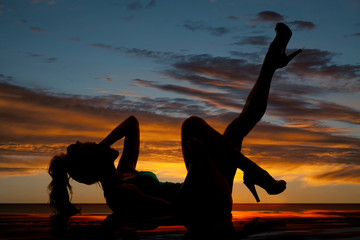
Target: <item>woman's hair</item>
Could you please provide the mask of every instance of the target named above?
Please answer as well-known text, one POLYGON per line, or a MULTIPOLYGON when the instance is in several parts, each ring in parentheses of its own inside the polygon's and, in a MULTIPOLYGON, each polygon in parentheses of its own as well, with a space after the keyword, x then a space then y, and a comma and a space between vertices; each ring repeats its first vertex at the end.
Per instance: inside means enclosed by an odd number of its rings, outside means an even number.
POLYGON ((77 142, 76 144, 71 144, 67 149, 67 154, 60 154, 53 157, 49 167, 48 172, 52 179, 48 187, 49 191, 50 205, 54 213, 51 219, 55 227, 65 229, 68 221, 70 217, 80 213, 80 209, 76 208, 71 202, 72 190, 71 186, 69 182, 70 177, 79 182, 87 184, 92 184, 98 182, 102 171, 99 172, 99 167, 96 160, 97 156, 92 149, 97 144, 93 143, 81 143, 77 142))
POLYGON ((51 161, 48 172, 52 179, 48 187, 49 191, 50 205, 55 214, 50 218, 55 227, 60 228, 66 228, 66 225, 70 217, 79 213, 80 213, 80 209, 78 209, 70 202, 72 193, 72 189, 69 180, 69 176, 65 164, 66 154, 59 154, 61 155, 54 156, 51 161))

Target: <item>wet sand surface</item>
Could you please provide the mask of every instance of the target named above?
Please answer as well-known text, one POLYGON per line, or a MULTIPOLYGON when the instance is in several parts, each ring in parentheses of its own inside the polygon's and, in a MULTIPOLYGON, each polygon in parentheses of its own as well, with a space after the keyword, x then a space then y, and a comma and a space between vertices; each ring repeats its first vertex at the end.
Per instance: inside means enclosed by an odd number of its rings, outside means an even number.
MULTIPOLYGON (((233 223, 237 230, 241 230, 245 225, 258 217, 260 218, 257 223, 260 231, 241 239, 307 239, 311 240, 324 239, 344 239, 351 240, 360 239, 360 209, 341 209, 341 210, 323 207, 318 207, 318 209, 310 209, 302 208, 294 205, 287 208, 281 207, 277 209, 273 206, 261 210, 249 209, 249 206, 235 208, 233 212, 233 223)), ((51 233, 50 229, 49 214, 19 213, 0 213, 0 239, 85 239, 105 239, 102 223, 107 214, 86 213, 72 218, 70 230, 64 236, 56 236, 51 233)), ((183 239, 186 229, 182 226, 162 226, 152 230, 147 230, 135 231, 139 239, 183 239)), ((123 239, 121 236, 114 239, 123 239)))

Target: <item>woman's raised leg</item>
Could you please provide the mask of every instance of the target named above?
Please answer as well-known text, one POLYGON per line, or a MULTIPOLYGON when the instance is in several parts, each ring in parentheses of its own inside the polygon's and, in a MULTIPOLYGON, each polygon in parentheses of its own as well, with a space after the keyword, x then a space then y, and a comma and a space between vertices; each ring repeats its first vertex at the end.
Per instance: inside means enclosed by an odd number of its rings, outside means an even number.
POLYGON ((240 115, 229 124, 224 133, 225 137, 240 150, 243 139, 253 128, 260 120, 263 116, 266 110, 272 77, 277 69, 286 66, 295 56, 301 52, 301 49, 287 56, 285 53, 286 47, 292 34, 290 29, 285 24, 279 23, 276 27, 276 36, 270 46, 266 55, 258 78, 247 99, 244 107, 240 115))
MULTIPOLYGON (((271 82, 273 76, 276 70, 285 66, 297 55, 302 51, 299 50, 287 56, 285 53, 286 47, 291 37, 292 33, 290 29, 285 24, 279 23, 276 27, 276 36, 270 46, 266 55, 258 78, 246 101, 246 103, 242 111, 236 119, 235 119, 229 124, 224 133, 225 138, 239 150, 241 149, 243 139, 261 119, 266 111, 271 82)), ((256 184, 262 187, 270 194, 277 194, 285 190, 286 182, 282 180, 276 181, 265 171, 256 165, 256 168, 248 168, 244 170, 244 182, 245 184, 253 194, 258 203, 260 201, 254 186, 256 184)))

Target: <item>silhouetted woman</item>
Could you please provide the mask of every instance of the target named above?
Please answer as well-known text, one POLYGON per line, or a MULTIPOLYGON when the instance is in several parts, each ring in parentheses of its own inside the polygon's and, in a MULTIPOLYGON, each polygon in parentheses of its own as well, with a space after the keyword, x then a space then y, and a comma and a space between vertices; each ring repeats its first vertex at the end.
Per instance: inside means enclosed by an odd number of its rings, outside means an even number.
POLYGON ((49 186, 50 192, 50 203, 55 211, 54 219, 64 223, 73 215, 80 212, 71 204, 69 196, 71 189, 69 182, 70 177, 79 182, 87 184, 100 183, 103 189, 107 204, 114 213, 109 220, 136 228, 147 223, 164 224, 175 222, 184 224, 188 230, 187 237, 192 238, 202 238, 206 233, 212 236, 236 235, 231 219, 233 180, 237 169, 241 169, 244 173, 244 182, 259 203, 260 200, 253 185, 257 185, 266 190, 268 194, 279 194, 285 190, 287 184, 282 180, 276 181, 264 170, 241 153, 241 147, 243 139, 264 115, 266 109, 271 80, 276 69, 286 66, 301 51, 299 50, 287 56, 284 51, 291 36, 291 30, 286 25, 279 23, 276 27, 276 36, 269 48, 258 78, 246 101, 244 108, 237 118, 230 123, 222 135, 198 117, 191 117, 185 120, 182 126, 181 136, 184 160, 188 172, 183 184, 175 183, 161 183, 152 172, 139 172, 135 170, 139 152, 139 125, 137 119, 131 116, 114 129, 107 137, 99 143, 82 143, 78 142, 69 146, 66 154, 56 156, 52 159, 49 169, 49 173, 52 177, 52 181, 49 186), (115 169, 114 162, 120 153, 111 148, 112 144, 124 137, 124 148, 118 165, 115 169))

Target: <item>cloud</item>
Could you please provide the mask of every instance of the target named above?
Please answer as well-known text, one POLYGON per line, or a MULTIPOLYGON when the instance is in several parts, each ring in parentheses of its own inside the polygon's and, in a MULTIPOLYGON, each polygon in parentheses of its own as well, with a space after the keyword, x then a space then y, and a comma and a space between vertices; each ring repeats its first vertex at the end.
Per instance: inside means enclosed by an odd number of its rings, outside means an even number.
POLYGON ((302 98, 297 95, 291 97, 292 89, 290 87, 287 91, 282 94, 278 93, 274 93, 270 96, 269 103, 269 115, 280 117, 287 121, 291 122, 296 120, 312 120, 314 121, 312 125, 314 128, 319 130, 319 123, 324 120, 340 121, 345 123, 360 124, 360 111, 349 107, 343 106, 330 102, 322 100, 314 100, 310 98, 302 98))
POLYGON ((95 44, 90 44, 91 47, 103 49, 108 50, 120 50, 120 48, 116 48, 111 45, 108 45, 100 43, 93 43, 95 44))
POLYGON ((127 6, 127 9, 131 11, 141 9, 143 8, 143 6, 139 1, 135 1, 131 3, 130 2, 127 6))
MULTIPOLYGON (((360 111, 330 102, 318 100, 315 101, 305 97, 301 97, 301 95, 307 95, 314 89, 319 92, 323 90, 312 87, 307 88, 299 85, 279 84, 274 83, 274 89, 270 97, 267 116, 280 117, 289 126, 295 126, 302 122, 298 127, 302 127, 314 131, 330 129, 323 126, 321 122, 327 120, 337 121, 354 124, 360 124, 360 111)), ((154 88, 160 90, 172 92, 205 102, 207 105, 229 111, 239 111, 242 107, 247 95, 249 92, 249 88, 234 84, 228 84, 224 81, 202 77, 194 75, 180 75, 176 72, 168 73, 168 76, 190 82, 195 85, 201 86, 203 89, 185 87, 178 85, 162 84, 154 82, 148 82, 144 80, 137 80, 137 84, 146 87, 154 88), (211 89, 213 91, 206 91, 204 87, 211 89), (218 88, 218 93, 213 90, 218 88), (235 99, 233 96, 237 96, 235 99)), ((218 113, 214 109, 213 113, 218 113)))
POLYGON ((330 52, 317 49, 303 49, 302 53, 295 59, 291 66, 288 67, 287 70, 299 76, 306 76, 315 80, 315 81, 322 82, 325 89, 335 91, 339 91, 358 92, 360 89, 360 65, 354 65, 346 64, 342 65, 334 63, 333 58, 337 55, 330 52))
MULTIPOLYGON (((350 130, 340 128, 336 129, 327 126, 327 121, 336 121, 346 124, 359 124, 359 111, 355 109, 323 100, 315 100, 312 95, 320 96, 325 93, 359 92, 359 66, 334 64, 334 59, 337 54, 317 49, 303 49, 302 53, 283 71, 278 72, 275 77, 280 79, 272 83, 272 92, 270 96, 267 116, 279 118, 286 126, 306 128, 310 131, 329 131, 342 133, 350 130)), ((119 51, 139 57, 154 58, 160 63, 165 64, 165 68, 160 71, 163 77, 176 81, 176 84, 149 82, 136 82, 137 86, 148 87, 189 97, 196 101, 204 103, 204 108, 209 116, 216 114, 235 111, 242 107, 248 94, 256 79, 260 69, 260 64, 252 63, 254 60, 249 57, 246 61, 244 58, 216 57, 207 54, 195 55, 185 55, 168 52, 160 52, 143 49, 133 49, 103 45, 97 45, 106 50, 119 51), (184 85, 185 82, 192 85, 184 85)), ((183 112, 176 116, 184 116, 183 112)))
POLYGON ((0 74, 0 81, 3 82, 12 82, 14 80, 12 76, 7 76, 3 74, 0 74))
POLYGON ((328 183, 328 182, 339 183, 351 183, 360 184, 360 167, 357 165, 339 165, 341 166, 336 166, 331 170, 327 172, 322 173, 311 176, 312 179, 323 182, 328 183))
POLYGON ((241 46, 244 45, 257 45, 264 46, 269 44, 270 42, 270 38, 266 36, 252 36, 248 37, 244 37, 242 40, 235 43, 233 44, 241 46))
POLYGON ((38 4, 44 2, 48 3, 50 5, 55 5, 56 3, 56 1, 54 0, 30 0, 30 3, 33 4, 38 4))
MULTIPOLYGON (((270 23, 283 22, 285 21, 285 17, 282 15, 276 12, 270 11, 264 11, 257 13, 257 14, 255 18, 248 21, 249 24, 261 23, 265 23, 270 22, 270 23)), ((292 26, 297 30, 311 30, 315 28, 316 26, 314 23, 309 21, 296 20, 294 21, 287 22, 287 24, 292 26)))
POLYGON ((119 47, 106 44, 98 43, 94 43, 89 45, 90 47, 97 48, 104 50, 134 55, 138 57, 155 58, 153 59, 162 60, 167 60, 171 58, 173 59, 175 58, 182 57, 172 52, 154 51, 145 49, 133 48, 119 47))
POLYGON ((148 87, 154 88, 175 93, 180 94, 200 100, 205 102, 211 106, 224 109, 229 109, 234 110, 241 109, 242 106, 235 101, 226 93, 215 93, 211 91, 207 91, 202 89, 192 88, 175 85, 165 84, 156 84, 152 82, 146 82, 145 80, 141 80, 140 84, 143 86, 148 87))
POLYGON ((27 24, 28 21, 24 19, 16 21, 16 27, 22 28, 23 26, 27 24))
POLYGON ((27 175, 36 174, 40 172, 45 172, 46 170, 46 168, 42 168, 26 167, 23 168, 19 167, 0 167, 0 176, 2 177, 16 175, 27 175))
MULTIPOLYGON (((165 101, 160 105, 160 99, 142 99, 138 102, 129 101, 126 97, 110 95, 99 98, 92 98, 84 96, 68 95, 52 95, 44 92, 32 90, 5 83, 0 83, 0 98, 1 102, 0 113, 0 120, 1 126, 7 126, 0 131, 0 166, 3 172, 9 170, 13 174, 16 169, 22 174, 46 168, 52 155, 64 151, 67 145, 78 140, 83 141, 100 141, 114 127, 121 121, 131 115, 137 116, 142 125, 142 144, 146 151, 142 151, 146 160, 154 160, 156 154, 159 158, 160 151, 167 152, 167 147, 163 146, 161 151, 149 146, 161 146, 156 142, 165 140, 170 144, 179 146, 179 132, 181 120, 163 115, 155 115, 156 110, 161 112, 161 108, 173 107, 171 103, 181 107, 181 100, 165 101)), ((170 158, 179 159, 180 152, 170 158)), ((121 150, 122 146, 116 146, 121 150)))
POLYGON ((53 63, 57 61, 59 59, 56 57, 49 57, 41 54, 35 53, 31 53, 31 52, 27 54, 28 56, 36 59, 40 59, 45 63, 53 63))
MULTIPOLYGON (((276 77, 282 79, 273 83, 271 96, 269 102, 269 115, 280 117, 290 124, 298 119, 303 121, 317 118, 314 128, 318 128, 321 121, 328 119, 336 121, 358 124, 359 112, 353 109, 326 101, 314 101, 310 96, 315 94, 320 95, 325 92, 342 93, 359 91, 359 66, 334 64, 334 58, 337 54, 317 49, 303 49, 302 53, 287 67, 286 71, 277 73, 276 77), (307 79, 302 81, 291 79, 307 79), (288 96, 286 98, 280 96, 288 96)), ((164 91, 170 91, 203 101, 212 106, 229 110, 242 105, 260 70, 260 64, 254 64, 248 60, 226 57, 214 57, 208 54, 196 55, 184 55, 168 52, 159 52, 142 49, 133 49, 97 44, 97 46, 107 50, 116 50, 126 54, 131 54, 140 57, 154 58, 168 66, 160 72, 164 76, 177 81, 177 84, 168 85, 150 84, 142 84, 164 91), (215 97, 209 93, 193 91, 197 88, 182 86, 182 82, 187 82, 202 89, 215 92, 223 96, 215 97), (223 97, 227 94, 229 96, 238 96, 232 100, 223 97)))
POLYGON ((80 38, 71 38, 67 40, 74 43, 79 43, 80 42, 80 38))
MULTIPOLYGON (((186 81, 205 87, 216 87, 228 91, 237 91, 237 90, 251 87, 260 69, 261 56, 265 56, 265 53, 248 54, 239 51, 231 53, 242 58, 216 57, 207 54, 195 55, 185 55, 181 53, 155 51, 144 49, 117 47, 98 43, 90 46, 121 53, 134 55, 138 57, 153 58, 166 66, 162 73, 175 80, 186 81)), ((282 91, 291 91, 296 95, 302 95, 306 94, 311 95, 311 91, 317 91, 320 95, 323 91, 336 93, 345 92, 358 92, 360 89, 360 65, 342 64, 336 64, 335 59, 338 54, 318 49, 303 49, 302 53, 294 59, 284 72, 277 73, 278 78, 282 79, 282 84, 275 87, 282 91), (291 79, 307 79, 307 82, 303 81, 294 88, 287 87, 294 87, 293 83, 290 84, 291 79), (309 81, 311 78, 311 85, 309 81)), ((244 39, 243 42, 260 41, 265 40, 265 38, 258 38, 254 39, 244 39)))
POLYGON ((288 24, 294 26, 296 30, 313 30, 316 26, 313 22, 305 21, 301 21, 297 20, 297 21, 288 22, 288 24))
MULTIPOLYGON (((241 104, 236 105, 231 94, 168 84, 163 84, 158 82, 135 79, 137 86, 156 88, 189 96, 195 99, 175 98, 155 98, 141 97, 137 98, 115 95, 104 95, 100 97, 48 93, 40 90, 33 90, 7 83, 0 83, 0 126, 7 126, 0 133, 0 169, 2 175, 27 174, 33 174, 46 169, 51 156, 65 150, 67 145, 78 140, 83 141, 99 141, 122 120, 133 114, 139 119, 141 129, 141 146, 140 161, 148 161, 178 163, 182 162, 182 157, 180 141, 180 129, 183 119, 188 116, 195 115, 201 116, 222 133, 230 121, 236 117, 241 108, 241 104), (224 108, 231 108, 233 111, 224 111, 224 108)), ((306 127, 301 126, 305 121, 297 126, 278 125, 262 122, 253 130, 244 143, 243 151, 247 156, 266 167, 281 169, 295 168, 307 165, 339 164, 360 166, 359 158, 360 152, 360 143, 357 138, 340 135, 335 129, 306 127)), ((287 109, 284 113, 289 112, 289 117, 298 110, 302 111, 307 108, 297 108, 292 112, 287 109)), ((316 115, 308 119, 309 126, 313 126, 312 120, 316 119, 316 115)), ((275 106, 281 106, 293 100, 284 101, 279 103, 275 106)), ((122 146, 120 142, 116 146, 121 152, 122 146)), ((339 109, 334 111, 343 114, 339 109)))
POLYGON ((266 22, 280 22, 284 21, 285 17, 280 14, 276 12, 270 11, 263 11, 258 13, 254 19, 248 21, 248 23, 255 24, 253 23, 266 22))
POLYGON ((28 56, 36 58, 39 57, 43 57, 43 55, 35 53, 28 53, 28 56))
POLYGON ((16 147, 10 146, 15 144, 9 144, 9 148, 5 145, 1 145, 0 150, 0 176, 17 175, 22 174, 20 175, 29 174, 35 174, 41 172, 45 172, 47 168, 49 162, 49 158, 43 155, 39 155, 33 156, 35 151, 27 151, 21 152, 21 146, 17 145, 16 147))
POLYGON ((224 27, 213 27, 201 21, 186 21, 184 25, 183 26, 187 29, 191 30, 192 31, 205 31, 215 36, 221 36, 230 32, 232 31, 228 28, 224 27))
POLYGON ((56 57, 49 57, 51 58, 47 58, 46 61, 48 63, 52 63, 58 60, 58 58, 56 57))
POLYGON ((94 80, 98 80, 102 81, 113 82, 115 81, 113 76, 109 75, 105 75, 104 77, 95 77, 94 80))
POLYGON ((348 37, 360 37, 360 33, 353 33, 355 34, 345 35, 346 39, 348 37))
POLYGON ((29 29, 32 33, 36 33, 40 34, 44 32, 44 30, 38 27, 29 27, 29 29))
POLYGON ((240 19, 239 18, 235 16, 231 16, 227 17, 227 19, 235 21, 240 19))
POLYGON ((145 2, 137 0, 132 2, 127 5, 127 9, 130 11, 133 11, 143 9, 147 9, 152 8, 156 6, 156 0, 150 0, 145 2))
POLYGON ((3 8, 6 6, 4 4, 0 2, 0 15, 4 14, 3 13, 2 7, 3 8))
MULTIPOLYGON (((231 80, 239 84, 243 84, 252 83, 255 77, 257 77, 257 73, 259 69, 259 65, 250 63, 243 59, 238 59, 226 57, 214 57, 205 53, 200 55, 190 55, 178 60, 171 65, 179 72, 191 74, 195 74, 199 76, 207 77, 213 79, 231 80)), ((222 85, 226 85, 228 84, 233 85, 231 82, 223 81, 222 85)))

